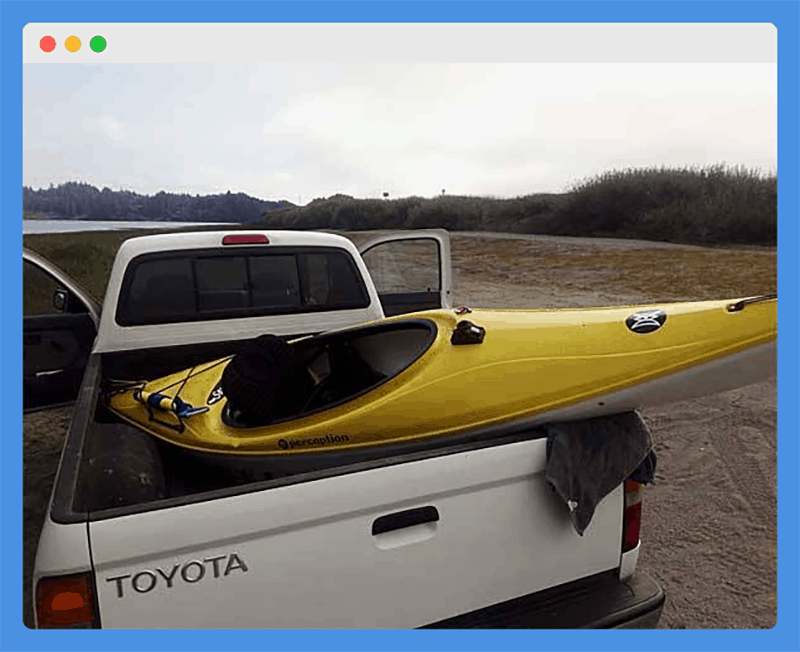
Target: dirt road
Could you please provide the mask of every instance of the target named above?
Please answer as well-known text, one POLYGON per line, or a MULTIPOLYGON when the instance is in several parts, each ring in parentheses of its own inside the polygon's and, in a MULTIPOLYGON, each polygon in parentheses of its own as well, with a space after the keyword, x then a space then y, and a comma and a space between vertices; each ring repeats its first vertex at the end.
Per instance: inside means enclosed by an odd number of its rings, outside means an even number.
MULTIPOLYGON (((776 507, 777 385, 775 380, 722 394, 642 412, 651 428, 658 457, 657 484, 644 490, 641 568, 653 574, 665 587, 668 597, 660 628, 770 628, 776 623, 777 547, 776 507)), ((745 296, 775 290, 774 250, 740 252, 627 241, 602 242, 588 239, 453 233, 454 305, 515 308, 596 306, 745 296), (681 284, 681 280, 696 278, 702 281, 681 284), (664 254, 683 258, 656 258, 664 254)), ((24 417, 24 558, 25 622, 31 624, 30 578, 36 542, 69 417, 69 409, 47 411, 24 417)))

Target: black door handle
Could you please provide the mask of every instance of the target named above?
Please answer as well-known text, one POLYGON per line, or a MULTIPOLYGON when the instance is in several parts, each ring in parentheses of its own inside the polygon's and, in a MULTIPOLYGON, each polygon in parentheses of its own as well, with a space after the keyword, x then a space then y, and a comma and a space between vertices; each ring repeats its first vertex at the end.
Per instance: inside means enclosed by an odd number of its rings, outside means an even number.
POLYGON ((437 509, 431 505, 426 507, 416 508, 380 517, 373 522, 372 529, 372 534, 376 535, 430 522, 435 522, 439 520, 439 514, 437 509))

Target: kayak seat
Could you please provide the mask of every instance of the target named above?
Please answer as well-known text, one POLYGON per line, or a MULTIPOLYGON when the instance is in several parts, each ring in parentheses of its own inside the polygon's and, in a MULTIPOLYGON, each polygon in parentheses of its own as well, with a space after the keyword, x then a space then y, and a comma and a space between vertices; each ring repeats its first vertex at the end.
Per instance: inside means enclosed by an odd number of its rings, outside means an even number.
POLYGON ((297 364, 287 369, 278 392, 280 404, 275 411, 273 420, 277 420, 299 416, 314 388, 314 383, 305 365, 297 364))
POLYGON ((228 400, 227 415, 231 417, 227 422, 234 427, 259 427, 299 418, 355 399, 400 373, 426 352, 436 336, 436 330, 425 324, 400 324, 391 326, 371 327, 348 332, 305 338, 291 344, 274 335, 265 335, 250 342, 234 358, 223 373, 223 391, 228 400))
POLYGON ((309 408, 315 409, 353 398, 383 381, 387 376, 377 371, 364 360, 348 342, 331 344, 328 348, 328 355, 331 372, 323 381, 324 389, 319 396, 309 408))

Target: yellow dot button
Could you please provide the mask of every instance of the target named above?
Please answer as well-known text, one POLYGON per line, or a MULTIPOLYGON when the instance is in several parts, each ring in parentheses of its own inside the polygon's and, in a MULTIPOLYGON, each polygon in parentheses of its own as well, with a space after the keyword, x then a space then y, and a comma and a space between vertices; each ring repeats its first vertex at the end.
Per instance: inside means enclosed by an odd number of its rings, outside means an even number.
POLYGON ((75 36, 71 36, 66 39, 65 46, 68 51, 73 52, 77 52, 81 46, 81 42, 79 38, 75 36))

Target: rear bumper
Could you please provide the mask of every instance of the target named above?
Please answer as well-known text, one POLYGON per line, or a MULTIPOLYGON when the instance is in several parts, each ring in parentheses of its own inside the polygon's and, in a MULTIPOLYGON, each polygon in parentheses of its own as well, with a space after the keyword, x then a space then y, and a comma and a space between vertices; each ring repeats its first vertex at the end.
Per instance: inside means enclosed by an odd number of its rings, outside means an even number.
POLYGON ((655 580, 645 573, 639 572, 621 582, 615 570, 502 603, 430 625, 425 628, 490 629, 588 629, 630 628, 649 629, 655 628, 661 616, 665 602, 665 593, 655 580))

